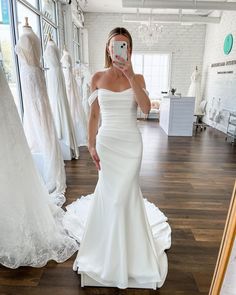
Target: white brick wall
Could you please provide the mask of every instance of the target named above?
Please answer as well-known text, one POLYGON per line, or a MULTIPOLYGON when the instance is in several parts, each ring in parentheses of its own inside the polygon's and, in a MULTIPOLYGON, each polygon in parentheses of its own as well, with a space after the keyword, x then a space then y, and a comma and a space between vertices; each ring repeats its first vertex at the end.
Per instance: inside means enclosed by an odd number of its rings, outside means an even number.
MULTIPOLYGON (((222 16, 221 24, 211 24, 207 25, 204 57, 203 68, 202 85, 203 97, 208 101, 208 105, 207 109, 209 112, 211 105, 211 101, 214 96, 216 101, 219 98, 221 98, 221 109, 225 108, 233 110, 236 110, 236 65, 213 68, 209 67, 213 63, 222 62, 236 59, 236 12, 224 12, 222 16), (223 47, 225 36, 230 33, 233 34, 234 39, 234 45, 232 50, 229 55, 225 55, 223 51, 223 47), (227 71, 232 70, 235 72, 232 74, 217 74, 217 71, 227 71)), ((216 125, 216 128, 225 132, 227 124, 227 113, 223 113, 224 119, 220 123, 216 125)), ((205 121, 211 125, 215 125, 209 120, 209 116, 208 112, 206 117, 205 115, 205 121)))
MULTIPOLYGON (((183 26, 179 24, 164 24, 163 32, 158 44, 154 47, 153 47, 151 51, 160 52, 172 52, 171 86, 177 88, 177 92, 181 92, 183 96, 186 95, 190 82, 190 76, 197 64, 201 71, 202 65, 204 47, 205 37, 205 25, 183 26)), ((104 13, 85 13, 85 26, 88 30, 89 60, 91 72, 94 72, 103 68, 104 66, 104 59, 105 45, 108 34, 114 27, 121 26, 127 28, 130 32, 133 38, 134 47, 133 51, 147 52, 151 50, 148 48, 138 40, 136 32, 135 33, 136 25, 134 24, 122 22, 122 14, 104 13)))

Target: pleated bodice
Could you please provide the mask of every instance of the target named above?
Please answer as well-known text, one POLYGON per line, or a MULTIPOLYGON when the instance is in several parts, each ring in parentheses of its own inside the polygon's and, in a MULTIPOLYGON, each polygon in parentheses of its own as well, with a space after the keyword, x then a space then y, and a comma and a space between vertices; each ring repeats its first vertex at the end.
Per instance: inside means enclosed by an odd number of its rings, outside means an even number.
POLYGON ((126 131, 138 131, 137 125, 137 121, 136 117, 137 111, 137 104, 132 96, 134 95, 132 89, 130 88, 120 92, 115 92, 105 89, 100 88, 98 91, 98 100, 100 108, 102 123, 101 127, 104 129, 116 129, 126 131))

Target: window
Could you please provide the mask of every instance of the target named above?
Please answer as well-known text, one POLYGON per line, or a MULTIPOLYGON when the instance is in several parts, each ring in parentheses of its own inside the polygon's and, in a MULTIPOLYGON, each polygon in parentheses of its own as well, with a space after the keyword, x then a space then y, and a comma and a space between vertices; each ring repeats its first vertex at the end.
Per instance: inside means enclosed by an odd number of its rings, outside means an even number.
POLYGON ((169 84, 170 78, 170 54, 162 53, 158 54, 150 53, 145 54, 137 53, 132 53, 132 61, 133 67, 135 72, 143 75, 145 79, 146 85, 147 90, 149 91, 149 95, 150 99, 154 99, 162 97, 162 91, 168 91, 170 86, 169 84))
POLYGON ((22 33, 22 27, 24 26, 25 22, 25 17, 28 17, 28 21, 33 30, 37 35, 40 39, 40 22, 39 15, 20 2, 17 2, 17 17, 18 31, 19 37, 22 33))
MULTIPOLYGON (((54 41, 58 44, 58 32, 57 9, 57 5, 55 0, 13 0, 9 1, 10 8, 13 13, 13 18, 16 22, 15 26, 12 24, 11 28, 16 39, 14 40, 9 40, 10 44, 13 44, 10 48, 14 48, 14 44, 19 37, 22 33, 22 27, 25 23, 25 17, 28 17, 28 21, 33 30, 37 35, 41 41, 42 55, 46 47, 50 32, 50 34, 54 41)), ((23 105, 22 95, 19 87, 18 91, 20 99, 18 97, 19 104, 23 105)), ((9 0, 0 0, 0 4, 3 1, 9 2, 7 1, 9 0)), ((23 107, 20 115, 23 116, 23 107)), ((16 102, 16 103, 18 107, 18 103, 16 102)), ((18 80, 20 81, 20 77, 18 80)))
POLYGON ((55 0, 0 0, 0 65, 4 71, 11 90, 20 116, 23 117, 23 104, 21 90, 19 82, 20 82, 18 63, 14 51, 14 46, 19 37, 22 33, 22 27, 25 23, 25 17, 28 17, 28 21, 33 30, 38 36, 41 41, 42 49, 44 51, 46 47, 49 32, 58 45, 58 32, 57 9, 57 4, 55 0))
POLYGON ((14 53, 14 48, 12 45, 12 40, 11 21, 8 0, 0 0, 0 65, 4 72, 15 101, 20 117, 22 113, 21 101, 19 96, 17 80, 16 67, 14 53))
POLYGON ((47 43, 49 39, 49 32, 51 36, 51 37, 57 45, 57 31, 54 26, 53 26, 49 23, 43 19, 43 23, 42 21, 43 27, 43 50, 45 50, 47 45, 47 43))
POLYGON ((42 10, 44 16, 48 18, 51 22, 56 23, 56 5, 55 1, 51 0, 41 0, 42 10))

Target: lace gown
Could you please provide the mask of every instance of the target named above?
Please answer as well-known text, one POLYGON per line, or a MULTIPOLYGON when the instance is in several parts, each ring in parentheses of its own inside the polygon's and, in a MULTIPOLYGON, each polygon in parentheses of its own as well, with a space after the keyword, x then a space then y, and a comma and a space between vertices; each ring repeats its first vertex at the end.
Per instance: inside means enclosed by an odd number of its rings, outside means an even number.
POLYGON ((24 113, 23 124, 26 137, 32 153, 40 153, 43 157, 43 175, 42 175, 49 192, 53 192, 59 203, 62 202, 64 197, 61 195, 65 192, 66 186, 66 180, 64 163, 53 119, 46 87, 46 83, 43 71, 40 62, 41 51, 40 46, 40 42, 37 36, 30 27, 24 27, 22 36, 19 39, 15 49, 20 62, 20 73, 22 90, 24 107, 24 113))
POLYGON ((66 85, 67 95, 72 115, 73 122, 75 127, 77 142, 79 146, 83 146, 87 145, 87 122, 85 114, 83 108, 81 99, 78 92, 77 85, 75 78, 72 71, 72 62, 71 57, 68 52, 64 50, 64 53, 61 59, 66 85))
POLYGON ((54 41, 49 40, 44 54, 45 60, 49 69, 47 72, 48 86, 47 88, 51 107, 57 132, 58 138, 73 151, 74 158, 78 159, 79 155, 78 146, 76 139, 75 129, 74 126, 68 101, 66 92, 66 88, 63 74, 60 61, 60 53, 58 48, 54 41))
POLYGON ((1 140, 0 151, 0 202, 1 206, 0 223, 0 264, 10 268, 16 268, 20 266, 25 266, 42 267, 50 260, 54 260, 58 262, 63 262, 73 255, 78 249, 77 243, 71 238, 67 236, 62 226, 63 210, 50 202, 51 199, 35 167, 25 136, 21 122, 7 82, 0 66, 0 87, 1 91, 0 102, 0 136, 1 140))
POLYGON ((137 111, 137 106, 132 88, 117 93, 106 89, 99 89, 91 94, 89 100, 91 104, 97 98, 100 106, 101 118, 102 123, 98 131, 96 139, 96 147, 100 160, 101 169, 99 173, 99 178, 94 193, 80 198, 66 207, 67 212, 64 218, 64 224, 69 232, 80 244, 79 252, 74 264, 74 269, 81 273, 85 273, 100 283, 109 286, 116 286, 120 288, 127 288, 131 279, 139 284, 154 283, 159 287, 163 286, 168 270, 168 262, 165 250, 171 247, 171 229, 167 222, 167 217, 153 204, 143 198, 139 183, 139 175, 142 157, 142 137, 137 125, 136 115, 137 111))

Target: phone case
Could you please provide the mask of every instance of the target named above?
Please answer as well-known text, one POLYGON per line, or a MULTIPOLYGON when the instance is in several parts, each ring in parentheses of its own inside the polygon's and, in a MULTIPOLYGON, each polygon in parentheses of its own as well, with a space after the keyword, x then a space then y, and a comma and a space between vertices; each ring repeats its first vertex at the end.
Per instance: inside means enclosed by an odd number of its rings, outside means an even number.
POLYGON ((116 55, 120 56, 126 60, 127 60, 127 42, 125 41, 114 41, 113 44, 113 60, 118 61, 119 61, 116 57, 116 55))

